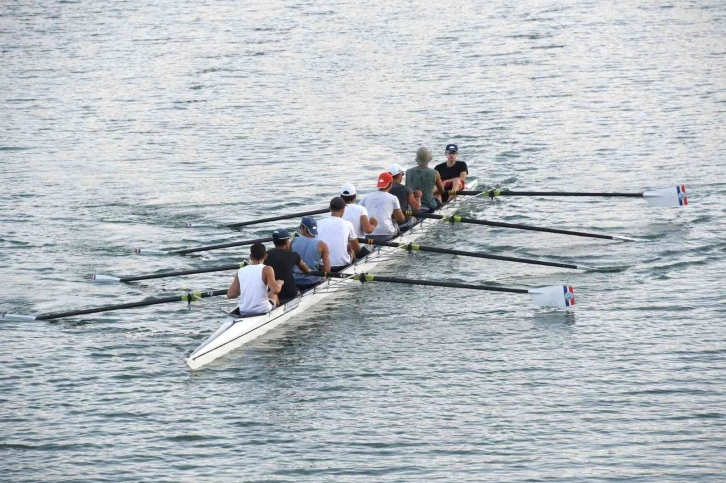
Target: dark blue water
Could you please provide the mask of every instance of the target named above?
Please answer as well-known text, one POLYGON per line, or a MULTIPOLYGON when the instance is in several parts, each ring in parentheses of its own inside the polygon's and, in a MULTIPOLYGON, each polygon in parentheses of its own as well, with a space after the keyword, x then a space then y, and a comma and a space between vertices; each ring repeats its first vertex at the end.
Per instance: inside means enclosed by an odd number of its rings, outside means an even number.
POLYGON ((569 312, 533 308, 526 296, 371 283, 332 299, 294 322, 192 375, 182 358, 222 322, 223 300, 142 308, 48 322, 3 322, 0 326, 0 467, 7 481, 717 481, 726 469, 726 377, 724 181, 726 78, 725 8, 721 2, 456 2, 452 4, 359 2, 129 2, 5 2, 0 16, 0 312, 43 313, 227 286, 232 274, 215 273, 126 285, 93 285, 83 277, 94 272, 127 275, 235 262, 246 256, 246 249, 214 251, 195 257, 134 257, 132 248, 181 248, 270 235, 275 223, 232 232, 213 225, 323 207, 344 181, 372 191, 377 174, 394 161, 411 167, 417 147, 427 145, 441 163, 445 143, 458 142, 461 156, 481 183, 519 189, 634 192, 684 183, 690 194, 687 208, 649 208, 639 199, 507 198, 474 200, 461 214, 471 217, 639 237, 644 242, 622 243, 465 225, 443 227, 421 241, 429 245, 584 264, 608 270, 580 272, 421 253, 406 255, 378 270, 382 274, 525 287, 571 282, 576 288, 577 309, 569 312), (185 221, 207 226, 184 229, 185 221))

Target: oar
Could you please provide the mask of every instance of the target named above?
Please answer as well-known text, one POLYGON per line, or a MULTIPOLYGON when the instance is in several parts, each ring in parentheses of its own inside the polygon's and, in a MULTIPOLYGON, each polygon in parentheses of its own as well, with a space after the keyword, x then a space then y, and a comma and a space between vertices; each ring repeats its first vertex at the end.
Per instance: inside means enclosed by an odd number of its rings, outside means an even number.
POLYGON ((553 233, 567 235, 586 237, 611 240, 634 241, 638 241, 637 239, 628 237, 613 235, 608 235, 584 232, 564 230, 520 224, 515 224, 468 218, 455 215, 453 216, 448 216, 426 213, 420 213, 408 210, 404 212, 407 216, 413 216, 419 218, 428 218, 445 220, 445 221, 466 223, 506 228, 553 233))
POLYGON ((51 320, 75 316, 119 310, 181 301, 191 303, 192 301, 208 297, 224 295, 227 293, 227 289, 221 289, 204 292, 196 291, 168 297, 147 299, 142 301, 122 304, 110 305, 64 312, 47 313, 34 315, 15 314, 11 313, 0 314, 0 320, 24 321, 41 320, 51 320))
POLYGON ((247 226, 269 222, 294 218, 325 213, 329 212, 329 207, 321 209, 303 212, 272 217, 253 220, 242 222, 228 224, 222 225, 228 228, 235 229, 247 226))
POLYGON ((678 186, 637 193, 599 192, 570 192, 520 191, 500 190, 500 189, 461 191, 450 191, 449 195, 485 195, 493 198, 497 196, 531 196, 554 197, 617 197, 644 198, 648 206, 664 207, 689 205, 685 185, 678 186))
POLYGON ((152 274, 118 277, 112 275, 96 274, 88 275, 87 278, 92 281, 99 283, 126 283, 154 279, 166 278, 196 274, 239 269, 249 264, 249 262, 243 261, 238 263, 209 267, 205 268, 176 271, 162 272, 152 274))
POLYGON ((393 247, 397 247, 407 251, 418 251, 447 254, 478 258, 490 259, 511 262, 537 265, 571 269, 593 270, 593 268, 580 265, 544 261, 531 259, 494 255, 490 254, 441 248, 425 246, 412 243, 384 242, 376 241, 372 239, 358 238, 359 241, 366 244, 393 247))
POLYGON ((184 255, 199 252, 247 245, 251 245, 255 243, 265 243, 273 240, 270 236, 266 238, 262 238, 214 245, 203 246, 191 248, 167 251, 168 250, 134 248, 134 253, 141 255, 184 255))
POLYGON ((529 294, 535 304, 544 307, 569 307, 575 305, 574 288, 568 285, 547 286, 529 289, 501 287, 495 286, 466 284, 450 282, 442 282, 426 280, 419 280, 380 276, 364 273, 351 275, 342 273, 322 272, 314 271, 309 274, 327 278, 350 278, 363 282, 383 282, 415 285, 443 287, 521 294, 529 294))

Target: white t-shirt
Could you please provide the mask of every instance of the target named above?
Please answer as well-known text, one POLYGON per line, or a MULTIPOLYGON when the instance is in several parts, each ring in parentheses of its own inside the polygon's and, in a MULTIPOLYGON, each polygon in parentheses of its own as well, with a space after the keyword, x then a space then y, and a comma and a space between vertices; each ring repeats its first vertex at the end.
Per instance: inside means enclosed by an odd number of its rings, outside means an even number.
POLYGON ((330 252, 330 262, 332 267, 348 265, 352 262, 347 250, 349 241, 358 238, 352 223, 339 217, 330 216, 317 222, 318 236, 319 239, 327 244, 330 252))
POLYGON ((343 219, 351 222, 353 226, 356 233, 357 237, 365 237, 366 233, 363 231, 360 219, 362 215, 368 216, 368 212, 366 208, 360 205, 352 204, 347 204, 344 213, 342 217, 343 219))
POLYGON ((360 202, 368 211, 370 217, 374 217, 378 220, 378 224, 370 235, 384 235, 388 236, 397 234, 397 228, 392 219, 392 216, 395 209, 400 209, 400 203, 398 198, 387 192, 381 190, 372 192, 364 197, 360 202))

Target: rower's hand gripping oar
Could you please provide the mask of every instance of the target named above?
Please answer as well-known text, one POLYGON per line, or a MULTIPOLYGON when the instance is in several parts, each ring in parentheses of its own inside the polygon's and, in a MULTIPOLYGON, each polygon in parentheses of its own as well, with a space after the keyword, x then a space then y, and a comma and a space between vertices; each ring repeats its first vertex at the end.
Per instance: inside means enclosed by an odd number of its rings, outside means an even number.
POLYGON ((0 314, 0 320, 17 321, 52 320, 74 316, 105 312, 174 302, 183 301, 190 305, 192 301, 209 297, 218 296, 227 294, 227 289, 221 289, 209 291, 199 291, 187 292, 183 294, 174 296, 148 299, 136 302, 103 306, 92 308, 63 312, 48 313, 33 315, 28 315, 8 313, 0 314))
POLYGON ((561 268, 585 270, 595 270, 594 268, 581 265, 553 262, 531 259, 504 256, 442 248, 425 246, 413 243, 384 242, 358 237, 359 242, 374 246, 383 246, 400 248, 406 251, 420 251, 455 255, 468 257, 489 259, 503 261, 554 267, 561 268))
POLYGON ((559 308, 575 306, 574 287, 567 285, 547 286, 529 289, 503 287, 483 285, 466 284, 451 282, 441 282, 425 280, 419 280, 380 276, 364 273, 351 275, 343 273, 313 271, 309 274, 326 278, 351 278, 363 283, 370 282, 383 282, 404 284, 453 288, 521 294, 529 294, 532 300, 537 306, 559 308))
POLYGON ((273 240, 270 236, 266 238, 263 238, 220 244, 181 249, 168 251, 164 250, 152 249, 134 248, 134 253, 141 255, 185 255, 198 252, 242 246, 247 245, 251 245, 255 243, 265 243, 273 240))
POLYGON ((602 192, 578 192, 524 191, 516 191, 496 189, 484 190, 477 190, 449 191, 449 195, 485 195, 491 198, 499 196, 528 196, 551 197, 619 197, 644 198, 648 206, 659 207, 675 207, 688 205, 687 193, 685 185, 680 185, 672 187, 636 193, 602 192))
POLYGON ((508 228, 551 233, 566 235, 604 239, 610 240, 633 241, 638 241, 637 239, 629 237, 613 235, 608 235, 585 232, 573 231, 519 224, 507 223, 461 217, 457 215, 449 216, 427 213, 420 213, 408 210, 403 214, 420 218, 440 219, 454 223, 457 222, 482 225, 504 228, 508 228))
POLYGON ((154 279, 166 278, 189 275, 239 269, 244 267, 250 263, 246 261, 237 263, 196 269, 162 272, 152 274, 118 277, 112 275, 98 274, 87 275, 87 279, 97 283, 126 283, 154 279))

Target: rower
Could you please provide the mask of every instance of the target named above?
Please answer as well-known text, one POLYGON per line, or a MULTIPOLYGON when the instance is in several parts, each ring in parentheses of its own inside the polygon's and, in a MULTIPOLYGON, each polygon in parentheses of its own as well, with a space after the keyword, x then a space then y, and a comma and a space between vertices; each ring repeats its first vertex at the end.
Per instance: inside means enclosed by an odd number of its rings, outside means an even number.
POLYGON ((359 203, 367 208, 369 213, 374 217, 380 221, 368 238, 374 241, 388 241, 396 236, 399 232, 398 226, 393 220, 399 223, 405 222, 405 216, 402 211, 400 203, 398 198, 390 193, 393 183, 393 177, 390 172, 386 171, 379 175, 377 183, 378 190, 366 195, 359 203))
POLYGON ((331 271, 336 272, 341 270, 351 264, 355 259, 355 254, 361 250, 353 224, 349 221, 342 218, 346 207, 345 201, 340 197, 334 197, 330 203, 330 217, 320 220, 317 224, 318 235, 321 241, 325 242, 329 249, 329 255, 331 267, 331 271))
MULTIPOLYGON (((306 216, 302 218, 298 231, 299 236, 295 237, 292 242, 292 250, 299 254, 305 264, 313 270, 319 270, 325 272, 329 272, 331 267, 330 262, 330 253, 327 244, 318 238, 317 222, 312 216, 306 216)), ((294 277, 296 286, 301 292, 305 292, 322 281, 321 277, 306 275, 296 268, 294 271, 294 277)))
POLYGON ((298 253, 291 250, 291 237, 288 231, 282 227, 274 231, 272 235, 273 243, 275 247, 267 253, 267 257, 264 263, 273 268, 277 279, 282 280, 284 284, 279 294, 280 304, 283 304, 297 297, 299 293, 295 281, 292 270, 296 267, 305 273, 309 273, 310 269, 298 253))
POLYGON ((263 264, 267 256, 265 245, 257 242, 251 246, 250 253, 250 264, 238 270, 227 292, 227 298, 239 297, 239 303, 233 314, 245 315, 262 314, 269 312, 280 303, 278 296, 285 282, 275 279, 275 273, 273 268, 263 264))
MULTIPOLYGON (((419 190, 414 191, 409 187, 402 184, 404 171, 398 162, 388 166, 388 172, 393 176, 393 184, 389 193, 398 198, 401 210, 408 210, 419 211, 421 207, 421 201, 422 192, 419 190)), ((415 219, 409 216, 405 218, 404 222, 398 224, 401 232, 408 230, 413 226, 415 219)))
POLYGON ((439 172, 427 166, 432 159, 432 155, 428 149, 424 147, 420 147, 417 152, 416 159, 417 166, 406 171, 406 185, 415 191, 420 190, 422 194, 421 201, 421 212, 431 212, 437 210, 441 205, 441 195, 444 191, 444 187, 439 172))
MULTIPOLYGON (((465 181, 468 174, 468 168, 465 162, 457 160, 458 156, 458 146, 455 144, 446 144, 445 151, 447 161, 436 166, 435 170, 440 174, 445 190, 450 190, 459 191, 465 189, 465 181)), ((442 201, 446 202, 448 198, 448 193, 444 192, 442 196, 442 201)))
MULTIPOLYGON (((373 231, 378 223, 377 219, 374 217, 369 218, 367 209, 363 206, 356 203, 357 192, 355 187, 352 183, 347 183, 342 186, 340 194, 341 198, 345 201, 346 205, 342 219, 352 222, 357 237, 365 237, 373 231)), ((356 259, 360 259, 369 254, 369 250, 363 245, 360 250, 356 254, 356 259)))

